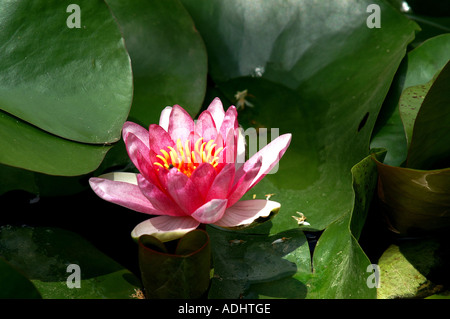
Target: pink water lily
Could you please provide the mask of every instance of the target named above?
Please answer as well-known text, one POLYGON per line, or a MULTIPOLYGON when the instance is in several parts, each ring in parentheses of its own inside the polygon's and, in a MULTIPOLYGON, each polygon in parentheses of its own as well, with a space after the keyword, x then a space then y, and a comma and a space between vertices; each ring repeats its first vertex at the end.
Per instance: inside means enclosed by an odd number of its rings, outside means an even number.
POLYGON ((91 187, 99 197, 136 211, 152 215, 157 215, 137 225, 132 232, 133 239, 145 234, 150 234, 164 241, 175 239, 196 228, 201 224, 213 224, 220 227, 229 228, 242 227, 252 224, 258 217, 266 217, 280 209, 280 203, 264 199, 240 200, 242 196, 274 168, 290 144, 292 134, 285 134, 278 137, 245 162, 245 140, 238 125, 236 108, 231 105, 225 113, 221 102, 217 97, 195 122, 187 112, 180 106, 167 107, 162 111, 159 124, 151 124, 148 130, 132 122, 126 122, 123 127, 122 134, 129 156, 140 173, 110 173, 89 179, 91 187))

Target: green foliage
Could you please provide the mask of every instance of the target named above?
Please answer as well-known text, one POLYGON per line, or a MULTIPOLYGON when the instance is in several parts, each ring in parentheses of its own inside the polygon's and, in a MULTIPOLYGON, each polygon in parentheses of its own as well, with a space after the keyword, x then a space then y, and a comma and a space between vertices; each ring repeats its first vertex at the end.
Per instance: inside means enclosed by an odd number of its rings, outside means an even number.
POLYGON ((0 254, 16 271, 9 270, 11 274, 19 278, 5 283, 6 278, 2 279, 2 290, 6 289, 6 298, 29 298, 34 295, 37 290, 42 298, 51 299, 75 299, 130 298, 140 286, 139 280, 130 272, 108 257, 100 252, 88 242, 77 234, 57 228, 41 227, 11 227, 5 226, 0 229, 0 254), (79 266, 80 288, 69 286, 76 279, 69 276, 75 272, 67 268, 72 264, 79 266), (7 291, 12 288, 20 290, 19 295, 14 291, 7 291), (32 285, 25 285, 26 281, 32 285), (23 277, 19 277, 18 273, 22 274, 23 277))

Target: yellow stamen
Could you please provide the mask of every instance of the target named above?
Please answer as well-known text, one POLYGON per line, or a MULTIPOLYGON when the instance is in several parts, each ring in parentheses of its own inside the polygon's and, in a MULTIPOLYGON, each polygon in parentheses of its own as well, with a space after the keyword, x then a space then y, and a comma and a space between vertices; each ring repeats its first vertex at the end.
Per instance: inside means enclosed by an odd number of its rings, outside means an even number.
POLYGON ((200 153, 202 162, 205 162, 204 155, 204 148, 207 143, 205 142, 203 143, 202 144, 200 149, 200 153))
POLYGON ((198 164, 205 163, 210 163, 215 169, 218 165, 220 160, 219 154, 224 149, 221 147, 216 149, 217 144, 214 143, 214 139, 207 142, 203 142, 203 138, 199 138, 194 145, 193 150, 191 150, 190 141, 186 140, 183 144, 179 138, 174 147, 170 146, 165 147, 167 150, 163 149, 159 150, 161 154, 156 155, 157 160, 154 164, 162 168, 169 169, 174 168, 190 177, 193 172, 198 166, 198 164), (196 161, 200 159, 200 162, 196 161))
POLYGON ((184 150, 186 154, 186 161, 189 163, 191 163, 191 156, 189 156, 191 153, 189 146, 189 142, 187 139, 185 142, 185 148, 184 150))
POLYGON ((211 162, 213 159, 212 153, 214 148, 218 145, 216 144, 212 144, 209 149, 207 155, 207 162, 211 162))
POLYGON ((169 160, 170 157, 168 153, 163 149, 160 150, 160 151, 164 156, 166 160, 169 160))
POLYGON ((164 157, 160 155, 156 155, 156 157, 160 158, 163 162, 165 167, 166 165, 168 168, 168 163, 166 159, 165 157, 164 159, 164 157))
POLYGON ((194 150, 198 153, 200 154, 201 153, 199 149, 199 144, 202 142, 203 138, 200 138, 196 141, 194 150))
POLYGON ((154 164, 159 166, 163 168, 165 167, 161 164, 162 163, 156 162, 154 163, 154 164))

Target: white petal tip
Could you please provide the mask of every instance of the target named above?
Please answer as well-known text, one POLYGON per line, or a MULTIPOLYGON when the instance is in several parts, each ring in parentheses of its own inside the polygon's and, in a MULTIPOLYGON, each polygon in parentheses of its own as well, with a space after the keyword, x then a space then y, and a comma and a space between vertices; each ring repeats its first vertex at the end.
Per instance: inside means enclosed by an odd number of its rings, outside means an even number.
POLYGON ((250 200, 239 201, 231 207, 228 208, 224 215, 224 217, 215 224, 217 226, 234 230, 254 227, 270 220, 279 212, 281 205, 280 203, 274 201, 262 199, 254 199, 250 200))
POLYGON ((200 225, 193 218, 162 216, 157 216, 144 221, 140 223, 132 230, 131 235, 132 239, 137 242, 140 236, 145 235, 151 235, 155 237, 161 241, 161 242, 165 242, 181 238, 185 234, 195 229, 200 225))

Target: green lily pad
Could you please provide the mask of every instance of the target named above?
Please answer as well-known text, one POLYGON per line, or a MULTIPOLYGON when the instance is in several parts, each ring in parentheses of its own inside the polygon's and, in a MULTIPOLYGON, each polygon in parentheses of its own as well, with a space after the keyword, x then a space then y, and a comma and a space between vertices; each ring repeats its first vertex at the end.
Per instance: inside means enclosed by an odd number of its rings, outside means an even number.
POLYGON ((445 168, 450 167, 450 131, 450 110, 448 106, 450 105, 450 95, 448 91, 450 86, 450 61, 442 70, 437 77, 426 95, 414 122, 414 127, 412 135, 411 143, 408 150, 407 167, 421 169, 445 168))
POLYGON ((41 298, 40 294, 34 286, 23 274, 18 271, 12 266, 2 258, 0 256, 0 299, 32 299, 41 298))
MULTIPOLYGON (((209 294, 210 298, 307 298, 376 298, 376 290, 367 286, 366 281, 369 274, 365 271, 371 263, 360 247, 358 241, 371 200, 376 183, 377 169, 370 155, 352 168, 353 186, 355 192, 354 209, 327 227, 319 239, 312 260, 307 240, 301 228, 292 229, 271 235, 272 223, 276 222, 279 214, 271 221, 259 226, 259 230, 251 229, 247 231, 226 231, 213 227, 208 227, 212 245, 214 268, 214 276, 209 294)), ((284 212, 282 204, 280 214, 284 212)))
POLYGON ((424 100, 432 84, 433 80, 432 82, 407 88, 403 92, 399 102, 399 108, 400 114, 404 127, 406 135, 408 148, 411 142, 414 125, 417 115, 424 100))
POLYGON ((129 115, 129 119, 146 127, 150 124, 159 122, 160 113, 165 106, 182 105, 193 117, 198 113, 204 97, 206 88, 207 57, 203 42, 190 16, 178 0, 156 1, 144 1, 106 0, 122 29, 129 54, 132 62, 134 90, 133 104, 129 115))
POLYGON ((305 298, 307 289, 304 283, 298 280, 296 276, 304 279, 311 274, 311 268, 310 253, 305 235, 302 231, 295 229, 271 236, 266 233, 255 235, 240 231, 226 231, 213 227, 207 227, 211 240, 213 259, 214 273, 208 298, 231 298, 235 299, 240 298, 270 297, 297 298, 305 298), (279 285, 286 282, 290 283, 292 289, 281 291, 279 285))
POLYGON ((436 294, 426 297, 426 299, 450 299, 450 291, 445 291, 447 292, 444 292, 436 294))
POLYGON ((131 105, 132 91, 131 65, 121 34, 115 20, 105 3, 101 1, 79 1, 80 28, 71 28, 67 21, 73 13, 68 8, 70 2, 66 1, 2 1, 2 10, 0 14, 0 26, 2 30, 0 37, 1 46, 0 51, 0 108, 5 111, 47 132, 67 139, 89 143, 112 143, 120 138, 121 127, 127 116, 131 105))
MULTIPOLYGON (((250 134, 252 129, 262 132, 261 128, 268 128, 268 138, 261 137, 259 146, 264 145, 278 134, 292 133, 292 140, 275 173, 268 175, 245 195, 243 199, 262 198, 272 193, 271 199, 281 203, 280 213, 273 219, 269 231, 264 227, 253 229, 244 241, 258 240, 259 236, 276 236, 291 230, 324 231, 314 253, 314 280, 305 279, 308 275, 297 276, 294 270, 266 280, 271 283, 255 282, 255 292, 251 294, 250 283, 243 281, 237 273, 252 274, 240 256, 236 261, 235 271, 228 270, 224 280, 213 281, 214 295, 236 297, 236 292, 243 292, 245 296, 283 296, 278 290, 283 283, 299 290, 287 292, 284 296, 306 296, 325 298, 343 297, 368 298, 376 296, 376 292, 366 286, 368 259, 358 244, 358 237, 365 218, 366 204, 355 202, 356 198, 370 200, 374 186, 375 164, 368 157, 370 135, 379 111, 398 67, 405 54, 407 45, 414 37, 417 26, 393 8, 380 1, 320 2, 294 1, 284 6, 277 2, 255 1, 250 4, 240 0, 202 2, 183 0, 205 42, 208 53, 211 77, 220 93, 231 103, 239 106, 239 121, 250 134), (378 29, 367 28, 367 7, 374 3, 380 5, 382 16, 382 27, 378 29), (364 159, 362 174, 368 185, 357 198, 351 170, 364 159), (297 212, 303 213, 309 225, 301 225, 291 216, 298 216, 297 212), (251 105, 235 98, 236 93, 247 90, 246 100, 251 105), (336 273, 325 266, 334 262, 336 273)), ((306 266, 298 262, 298 270, 306 266)))
POLYGON ((441 291, 443 286, 433 283, 428 277, 433 269, 437 267, 439 260, 434 257, 439 247, 439 243, 435 240, 425 240, 423 241, 407 242, 396 245, 391 245, 383 254, 378 261, 380 280, 380 286, 377 292, 377 298, 381 299, 404 298, 422 298, 432 295, 441 291))
POLYGON ((98 168, 111 144, 119 140, 122 126, 130 111, 133 89, 131 63, 119 28, 107 5, 102 1, 80 1, 76 9, 67 1, 1 1, 0 24, 1 33, 0 64, 0 104, 1 146, 0 163, 11 167, 26 169, 19 174, 31 182, 19 181, 1 189, 37 189, 36 183, 31 181, 34 177, 32 171, 51 175, 74 176, 89 173, 98 168), (70 24, 77 20, 77 14, 80 19, 79 27, 70 24))
MULTIPOLYGON (((367 270, 372 263, 361 248, 358 242, 376 186, 377 174, 376 166, 373 162, 371 156, 368 156, 352 168, 354 196, 354 208, 329 225, 319 239, 313 258, 314 271, 316 275, 312 277, 309 292, 309 298, 346 298, 357 299, 376 298, 376 288, 367 285, 367 280, 370 275, 367 270)), ((372 156, 382 157, 385 153, 377 153, 372 156)))
POLYGON ((83 174, 94 170, 99 166, 105 155, 112 146, 83 144, 56 137, 28 124, 21 120, 12 117, 0 111, 0 124, 2 128, 0 132, 0 146, 3 150, 0 154, 0 162, 9 166, 20 168, 24 168, 31 171, 55 175, 74 176, 83 174))
POLYGON ((27 191, 31 193, 35 193, 38 191, 35 182, 34 177, 32 172, 17 168, 4 165, 0 165, 0 175, 3 179, 0 185, 0 195, 1 195, 11 190, 16 189, 21 189, 27 191))
POLYGON ((95 248, 87 241, 74 233, 57 228, 37 227, 21 227, 3 226, 0 230, 0 255, 13 267, 25 275, 36 288, 43 299, 83 299, 130 298, 140 286, 139 280, 130 272, 95 248), (79 286, 74 285, 79 278, 79 286))
POLYGON ((306 1, 297 1, 286 7, 270 2, 258 2, 253 5, 259 10, 248 10, 244 1, 217 1, 199 2, 184 0, 184 4, 192 16, 198 29, 205 41, 211 67, 209 72, 219 88, 232 103, 237 104, 234 95, 239 91, 248 90, 248 100, 255 106, 245 108, 239 112, 240 123, 246 127, 279 128, 279 133, 293 133, 293 139, 290 148, 283 158, 277 173, 267 177, 250 192, 248 198, 254 194, 259 198, 271 193, 276 194, 272 199, 282 203, 283 211, 288 212, 286 216, 277 216, 277 221, 274 225, 273 234, 297 226, 291 215, 298 211, 304 212, 313 229, 322 230, 345 211, 351 210, 352 205, 351 168, 368 154, 368 144, 372 127, 396 70, 405 53, 407 43, 412 40, 417 26, 392 8, 381 4, 385 26, 378 30, 366 28, 368 2, 321 4, 308 5, 306 1), (327 17, 339 17, 340 23, 317 23, 327 17), (330 202, 340 211, 329 207, 330 202))
POLYGON ((400 97, 404 90, 408 88, 420 85, 424 85, 432 80, 435 76, 447 63, 450 59, 450 34, 444 34, 429 39, 423 42, 420 46, 409 52, 399 69, 388 96, 383 107, 371 140, 371 148, 384 148, 388 151, 386 156, 385 163, 394 166, 401 166, 406 162, 408 151, 407 143, 404 129, 398 106, 400 97))

